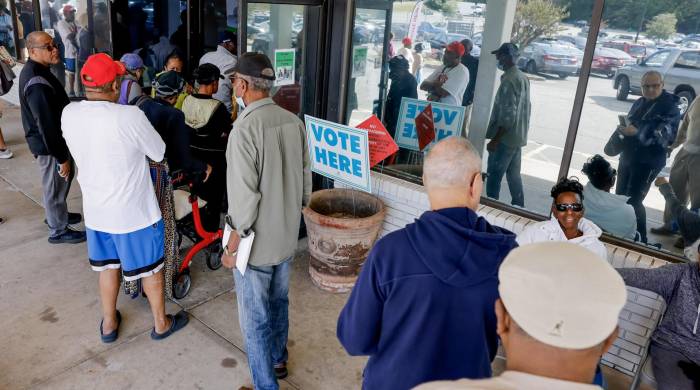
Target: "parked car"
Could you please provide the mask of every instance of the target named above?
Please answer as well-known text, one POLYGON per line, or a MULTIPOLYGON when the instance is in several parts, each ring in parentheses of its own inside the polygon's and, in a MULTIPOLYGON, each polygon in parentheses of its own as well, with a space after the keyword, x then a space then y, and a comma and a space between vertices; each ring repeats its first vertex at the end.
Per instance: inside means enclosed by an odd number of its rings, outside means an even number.
POLYGON ((592 73, 601 74, 611 78, 615 76, 617 69, 618 69, 624 66, 630 66, 636 63, 635 59, 623 51, 610 48, 600 47, 595 49, 591 70, 592 73))
POLYGON ((610 40, 612 41, 603 42, 603 47, 606 47, 621 50, 625 52, 639 61, 646 57, 649 54, 646 46, 642 44, 637 44, 625 41, 610 40))
POLYGON ((616 96, 618 100, 626 100, 629 94, 641 95, 641 79, 644 73, 654 69, 664 76, 665 89, 679 96, 681 100, 681 110, 683 114, 700 90, 700 50, 673 48, 658 51, 643 60, 638 64, 623 67, 617 70, 613 86, 617 91, 616 96))
POLYGON ((522 50, 521 55, 517 62, 517 66, 521 69, 531 74, 544 73, 557 75, 562 79, 566 79, 569 75, 574 75, 579 71, 580 63, 578 57, 581 54, 579 50, 555 41, 546 41, 542 42, 533 42, 522 50))

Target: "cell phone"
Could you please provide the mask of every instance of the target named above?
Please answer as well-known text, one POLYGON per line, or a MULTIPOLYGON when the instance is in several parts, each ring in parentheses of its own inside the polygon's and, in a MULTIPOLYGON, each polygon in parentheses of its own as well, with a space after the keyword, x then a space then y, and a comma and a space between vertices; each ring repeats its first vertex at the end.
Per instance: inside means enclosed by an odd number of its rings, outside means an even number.
POLYGON ((625 128, 629 126, 629 120, 627 116, 627 115, 620 114, 618 117, 620 126, 625 127, 625 128))

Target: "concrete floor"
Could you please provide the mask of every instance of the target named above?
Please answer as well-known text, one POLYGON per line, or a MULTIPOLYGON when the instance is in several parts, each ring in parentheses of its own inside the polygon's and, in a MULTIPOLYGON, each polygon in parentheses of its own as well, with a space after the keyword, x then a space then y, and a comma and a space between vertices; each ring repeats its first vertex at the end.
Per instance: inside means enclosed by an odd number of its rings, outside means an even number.
MULTIPOLYGON (((171 338, 160 342, 152 341, 149 336, 152 325, 148 304, 143 298, 131 299, 121 294, 118 304, 123 320, 118 341, 110 345, 102 344, 99 339, 100 306, 97 293, 97 275, 88 267, 85 244, 69 245, 48 245, 37 168, 24 140, 18 109, 6 106, 1 124, 7 142, 15 154, 13 159, 0 161, 0 215, 7 220, 0 228, 0 323, 0 389, 162 389, 235 389, 251 382, 237 317, 236 302, 231 273, 223 268, 216 271, 207 269, 201 256, 195 259, 192 269, 193 286, 189 296, 182 300, 168 302, 167 309, 171 314, 183 307, 191 314, 190 324, 171 338)), ((307 273, 308 254, 301 240, 291 276, 290 301, 289 377, 280 383, 283 389, 360 389, 362 368, 367 359, 348 357, 335 337, 337 315, 347 299, 347 294, 336 295, 323 292, 314 287, 307 273)), ((69 210, 80 211, 82 198, 76 182, 69 196, 69 210)), ((608 377, 612 389, 623 389, 629 385, 629 377, 612 373, 608 377)), ((502 361, 494 364, 498 372, 502 369, 502 361)))

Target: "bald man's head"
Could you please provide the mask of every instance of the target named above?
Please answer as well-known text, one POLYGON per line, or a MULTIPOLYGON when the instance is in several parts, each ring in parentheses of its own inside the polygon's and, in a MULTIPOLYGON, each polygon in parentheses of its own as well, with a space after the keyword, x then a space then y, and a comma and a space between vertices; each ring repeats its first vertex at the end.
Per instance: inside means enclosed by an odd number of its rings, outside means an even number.
POLYGON ((435 188, 450 188, 457 187, 464 188, 470 186, 472 180, 475 174, 481 172, 481 159, 476 150, 467 139, 460 137, 454 136, 445 139, 439 142, 431 149, 424 162, 423 173, 423 178, 424 184, 428 190, 435 188))
POLYGON ((56 64, 60 61, 59 52, 50 35, 42 31, 35 31, 26 36, 26 43, 29 54, 31 60, 45 66, 56 64))

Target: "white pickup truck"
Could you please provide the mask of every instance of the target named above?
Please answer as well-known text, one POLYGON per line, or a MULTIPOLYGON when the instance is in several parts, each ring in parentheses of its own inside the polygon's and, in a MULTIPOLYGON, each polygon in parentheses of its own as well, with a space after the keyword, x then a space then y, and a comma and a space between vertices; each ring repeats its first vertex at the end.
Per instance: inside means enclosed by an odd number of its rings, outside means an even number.
POLYGON ((665 89, 679 96, 681 100, 680 108, 682 114, 686 111, 689 105, 700 91, 700 50, 672 48, 660 50, 647 57, 638 64, 622 67, 617 70, 614 80, 614 87, 617 92, 616 96, 618 100, 626 100, 629 94, 641 95, 641 78, 647 71, 656 70, 664 76, 665 89))

